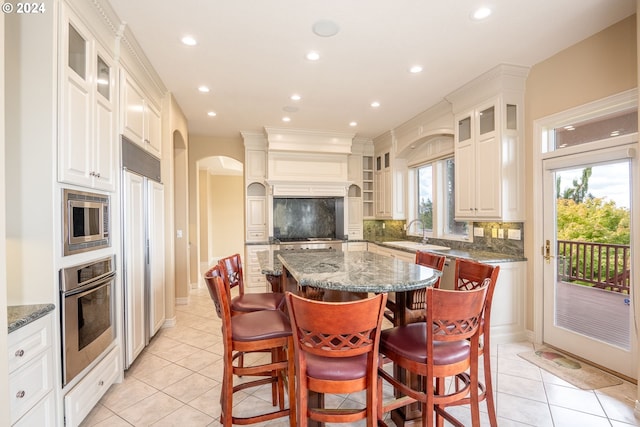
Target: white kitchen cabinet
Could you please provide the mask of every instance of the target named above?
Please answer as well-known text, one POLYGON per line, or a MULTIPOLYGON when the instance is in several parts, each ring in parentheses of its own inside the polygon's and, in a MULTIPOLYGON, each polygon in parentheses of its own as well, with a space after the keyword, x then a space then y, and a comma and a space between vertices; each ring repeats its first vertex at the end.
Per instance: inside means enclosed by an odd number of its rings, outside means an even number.
POLYGON ((343 250, 352 251, 367 251, 368 249, 368 242, 347 242, 345 246, 347 247, 345 249, 343 246, 343 250))
POLYGON ((379 219, 405 219, 404 199, 405 195, 405 184, 407 172, 407 164, 405 159, 394 158, 393 151, 390 147, 383 148, 391 143, 383 140, 393 138, 390 136, 383 136, 380 143, 375 146, 376 151, 374 157, 374 173, 375 217, 379 219))
POLYGON ((257 255, 259 251, 269 250, 269 245, 245 245, 245 256, 243 261, 244 283, 246 293, 256 293, 269 292, 270 288, 264 274, 262 274, 257 255))
POLYGON ((267 204, 266 189, 263 184, 253 183, 247 187, 246 208, 246 242, 265 242, 268 240, 267 219, 267 204))
POLYGON ((124 176, 123 189, 123 242, 126 250, 123 254, 125 301, 125 366, 129 366, 142 351, 146 345, 145 338, 145 287, 146 249, 144 196, 145 192, 144 178, 139 175, 126 172, 124 176))
POLYGON ((155 156, 161 159, 161 115, 160 111, 143 91, 140 86, 133 77, 122 69, 120 82, 121 90, 122 134, 155 156))
POLYGON ((266 151, 262 149, 247 149, 245 152, 245 182, 248 184, 255 182, 262 183, 266 179, 267 161, 266 151))
POLYGON ((114 76, 114 60, 76 16, 67 7, 61 6, 60 84, 59 95, 60 99, 58 161, 58 181, 109 191, 115 191, 115 176, 117 172, 116 157, 115 116, 116 80, 114 76))
POLYGON ((526 261, 514 262, 496 263, 500 266, 500 270, 496 286, 492 303, 491 324, 491 334, 492 344, 496 344, 508 342, 515 342, 526 339, 524 322, 525 318, 525 310, 524 305, 526 276, 526 261))
POLYGON ((65 421, 65 425, 70 426, 79 426, 80 424, 115 381, 121 372, 121 368, 118 348, 113 348, 85 377, 66 394, 64 399, 65 421))
POLYGON ((524 221, 524 201, 523 100, 525 72, 518 67, 500 67, 477 82, 473 82, 449 97, 453 101, 456 127, 454 144, 455 160, 455 219, 459 221, 472 220, 515 221, 524 221), (483 101, 477 100, 484 96, 483 101))
POLYGON ((53 314, 49 314, 30 323, 8 335, 9 392, 10 400, 10 415, 9 419, 11 425, 31 425, 46 426, 55 424, 54 385, 54 353, 52 344, 53 334, 53 314))
POLYGON ((347 227, 348 239, 358 240, 363 238, 363 214, 362 191, 356 184, 350 186, 346 200, 347 206, 347 227))
POLYGON ((149 286, 148 294, 149 298, 149 326, 150 337, 153 337, 163 324, 165 320, 165 258, 164 219, 164 188, 162 184, 148 179, 147 183, 148 187, 147 191, 148 203, 148 242, 149 286))

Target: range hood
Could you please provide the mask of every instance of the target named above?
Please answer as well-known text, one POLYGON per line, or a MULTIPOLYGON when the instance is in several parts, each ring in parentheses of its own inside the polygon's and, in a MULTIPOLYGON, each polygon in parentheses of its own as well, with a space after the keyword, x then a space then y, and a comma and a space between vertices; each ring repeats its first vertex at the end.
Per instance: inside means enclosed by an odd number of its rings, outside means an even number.
POLYGON ((276 197, 346 197, 348 190, 348 157, 351 153, 351 148, 354 134, 284 129, 278 128, 264 128, 267 135, 267 176, 266 183, 269 187, 270 194, 276 197))

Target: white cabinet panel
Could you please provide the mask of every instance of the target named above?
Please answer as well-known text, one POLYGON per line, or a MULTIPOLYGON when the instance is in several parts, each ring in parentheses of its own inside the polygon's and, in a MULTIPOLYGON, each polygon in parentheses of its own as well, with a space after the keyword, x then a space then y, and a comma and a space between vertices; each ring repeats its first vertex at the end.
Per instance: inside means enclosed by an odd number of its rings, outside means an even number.
POLYGON ((148 226, 149 244, 148 242, 149 260, 149 285, 150 335, 153 336, 161 327, 165 319, 165 276, 164 272, 165 262, 164 258, 165 254, 164 227, 164 189, 162 184, 152 181, 148 181, 148 209, 149 213, 148 226))
POLYGON ((124 222, 123 238, 125 251, 124 255, 125 295, 126 360, 129 366, 145 347, 145 267, 146 263, 145 256, 146 252, 144 204, 144 184, 141 176, 130 173, 125 173, 123 192, 124 196, 123 200, 124 222))
POLYGON ((120 82, 121 88, 121 107, 122 133, 129 139, 151 153, 161 159, 161 113, 153 104, 131 75, 122 70, 120 82))
POLYGON ((26 426, 36 425, 40 426, 53 425, 56 419, 54 402, 55 396, 53 389, 54 385, 54 354, 52 345, 53 329, 53 314, 48 314, 43 317, 32 322, 12 333, 8 337, 9 392, 10 404, 9 423, 26 426))
POLYGON ((58 177, 60 181, 108 191, 115 191, 115 175, 116 171, 114 107, 114 61, 95 39, 91 33, 68 8, 62 5, 60 80, 60 97, 58 162, 58 177))
POLYGON ((65 414, 66 426, 79 426, 80 424, 115 381, 121 371, 118 354, 119 350, 115 347, 70 391, 66 395, 64 399, 65 414))

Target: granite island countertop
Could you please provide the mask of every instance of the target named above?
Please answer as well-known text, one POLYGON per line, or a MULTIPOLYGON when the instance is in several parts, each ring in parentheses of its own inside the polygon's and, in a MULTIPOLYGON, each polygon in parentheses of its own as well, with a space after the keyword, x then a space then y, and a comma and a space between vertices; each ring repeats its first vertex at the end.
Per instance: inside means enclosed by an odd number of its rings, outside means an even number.
POLYGON ((8 326, 8 333, 11 333, 32 322, 44 316, 55 309, 54 304, 32 304, 28 305, 7 306, 8 326))
POLYGON ((262 273, 275 276, 282 275, 283 267, 287 269, 300 285, 347 292, 373 292, 377 293, 392 292, 399 292, 423 288, 431 286, 442 273, 430 268, 394 258, 365 251, 302 250, 300 251, 264 251, 258 252, 259 259, 267 263, 261 265, 262 273))

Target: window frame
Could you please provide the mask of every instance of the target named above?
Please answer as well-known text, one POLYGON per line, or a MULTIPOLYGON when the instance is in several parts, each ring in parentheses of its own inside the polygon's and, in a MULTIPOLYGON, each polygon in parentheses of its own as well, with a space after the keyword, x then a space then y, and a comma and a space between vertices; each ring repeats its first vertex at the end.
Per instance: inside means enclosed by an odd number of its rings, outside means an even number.
MULTIPOLYGON (((446 161, 452 158, 455 166, 455 157, 452 153, 444 156, 423 161, 410 166, 408 170, 408 201, 407 224, 419 218, 419 195, 418 170, 428 166, 432 166, 432 206, 433 218, 432 229, 424 232, 424 237, 468 242, 472 242, 472 222, 467 221, 467 235, 446 233, 446 209, 447 203, 446 198, 445 185, 447 181, 446 176, 446 161)), ((416 228, 412 227, 406 230, 407 236, 422 238, 423 234, 415 232, 416 228)))

